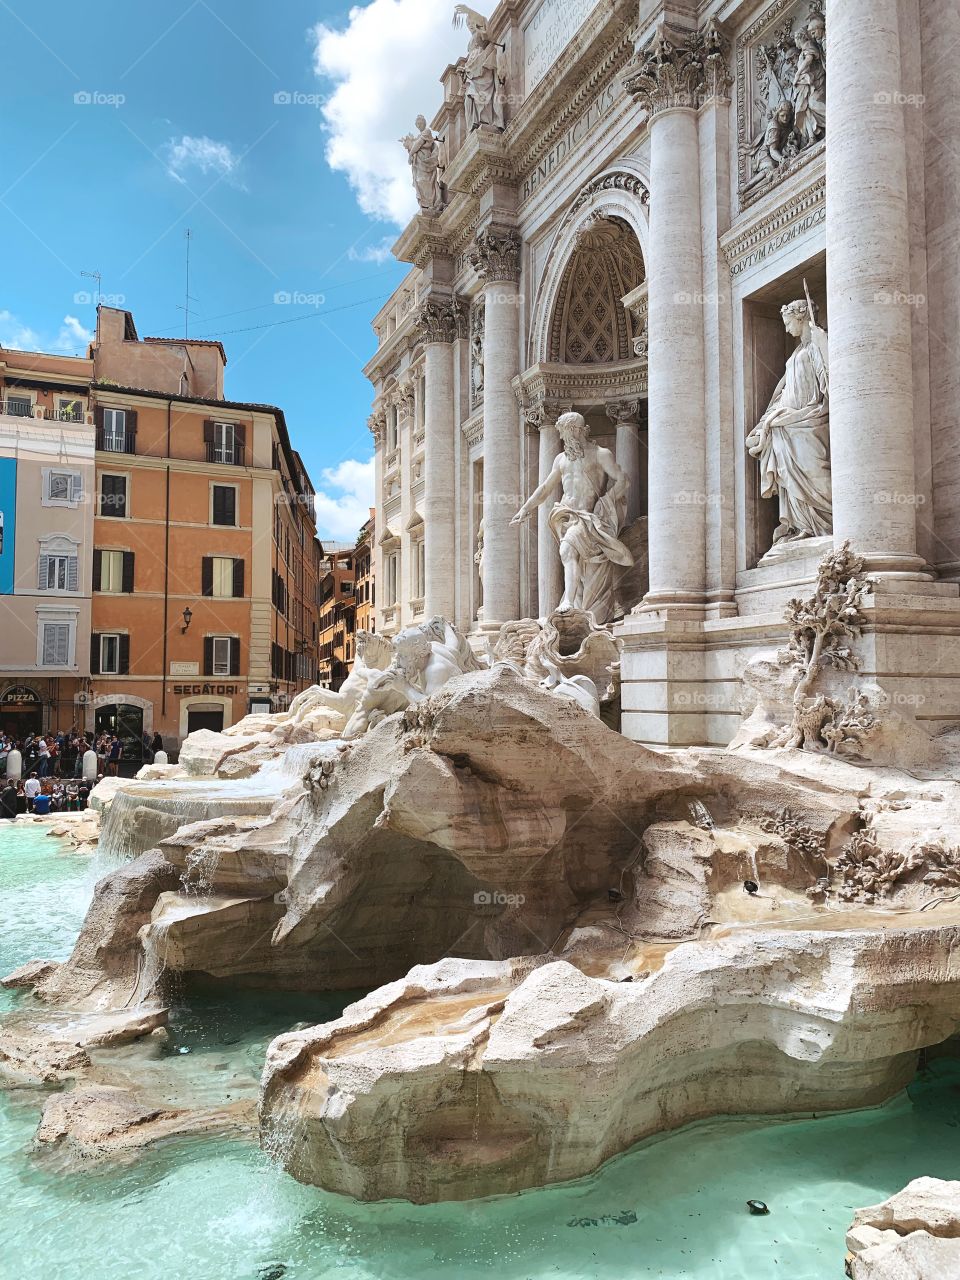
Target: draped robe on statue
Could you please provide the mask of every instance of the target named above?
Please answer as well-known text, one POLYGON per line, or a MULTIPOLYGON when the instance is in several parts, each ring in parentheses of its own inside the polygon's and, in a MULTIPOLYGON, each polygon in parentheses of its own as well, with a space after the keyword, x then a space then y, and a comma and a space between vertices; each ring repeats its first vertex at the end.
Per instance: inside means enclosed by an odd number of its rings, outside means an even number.
POLYGON ((630 567, 635 563, 632 554, 617 536, 625 521, 627 502, 626 493, 617 501, 610 492, 599 498, 592 513, 565 506, 562 502, 554 505, 548 516, 548 525, 558 542, 570 546, 575 550, 581 565, 581 573, 575 599, 570 600, 564 595, 559 608, 576 608, 592 612, 599 623, 604 623, 612 617, 614 606, 614 566, 630 567))
POLYGON ((829 455, 829 422, 827 369, 821 352, 815 343, 798 346, 788 360, 784 376, 775 391, 766 413, 747 438, 747 449, 760 463, 762 497, 779 496, 781 525, 776 540, 789 536, 823 536, 832 533, 832 497, 829 455))

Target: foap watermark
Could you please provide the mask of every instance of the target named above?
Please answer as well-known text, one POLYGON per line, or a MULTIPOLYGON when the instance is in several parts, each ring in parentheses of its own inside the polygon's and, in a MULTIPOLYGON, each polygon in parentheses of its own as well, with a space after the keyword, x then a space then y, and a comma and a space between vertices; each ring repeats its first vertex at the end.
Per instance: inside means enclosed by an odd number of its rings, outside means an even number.
POLYGON ((673 694, 672 702, 674 710, 716 710, 726 708, 727 700, 722 693, 711 693, 695 690, 680 690, 673 694))
POLYGON ((109 307, 124 307, 126 303, 126 295, 119 293, 109 294, 103 293, 99 294, 85 290, 80 290, 73 295, 73 303, 78 306, 91 306, 99 303, 109 307))
POLYGON ((913 493, 894 491, 881 490, 874 493, 873 500, 875 504, 884 505, 909 507, 914 506, 923 506, 926 502, 926 496, 921 493, 913 493))
POLYGON ((73 93, 73 101, 75 105, 100 106, 105 106, 117 109, 125 104, 126 96, 121 93, 113 93, 97 90, 84 90, 73 93))
POLYGON ((726 304, 726 295, 720 292, 678 291, 673 294, 673 304, 680 305, 714 306, 726 304))
POLYGON ((297 90, 276 91, 273 95, 274 105, 283 106, 304 106, 316 109, 322 106, 324 101, 323 95, 316 93, 309 93, 297 90))
POLYGON ((890 695, 891 705, 896 706, 906 707, 914 709, 921 707, 927 702, 926 696, 920 693, 911 693, 895 691, 890 695))
POLYGON ((722 493, 707 493, 700 491, 681 490, 673 495, 673 505, 680 506, 699 506, 706 507, 723 506, 725 499, 722 493))
POLYGON ((525 902, 525 896, 521 894, 511 894, 498 890, 477 890, 473 896, 475 906, 496 906, 515 907, 522 906, 525 902))
POLYGON ((916 107, 923 106, 926 100, 925 95, 921 93, 913 94, 908 94, 901 91, 880 91, 874 94, 873 100, 876 105, 892 105, 916 107))
POLYGON ((321 307, 326 303, 325 294, 294 290, 294 291, 281 290, 274 293, 273 300, 275 305, 289 305, 321 307))
POLYGON ((926 295, 921 293, 910 293, 899 290, 879 290, 874 295, 874 302, 878 305, 920 307, 926 304, 926 295))

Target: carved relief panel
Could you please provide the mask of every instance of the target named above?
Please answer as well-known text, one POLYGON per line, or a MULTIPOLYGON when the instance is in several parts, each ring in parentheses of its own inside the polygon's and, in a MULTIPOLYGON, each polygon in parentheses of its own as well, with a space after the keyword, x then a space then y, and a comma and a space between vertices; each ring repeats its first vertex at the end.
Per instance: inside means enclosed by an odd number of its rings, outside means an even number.
POLYGON ((740 204, 749 204, 821 150, 826 134, 826 70, 824 0, 777 0, 737 40, 737 71, 740 204))

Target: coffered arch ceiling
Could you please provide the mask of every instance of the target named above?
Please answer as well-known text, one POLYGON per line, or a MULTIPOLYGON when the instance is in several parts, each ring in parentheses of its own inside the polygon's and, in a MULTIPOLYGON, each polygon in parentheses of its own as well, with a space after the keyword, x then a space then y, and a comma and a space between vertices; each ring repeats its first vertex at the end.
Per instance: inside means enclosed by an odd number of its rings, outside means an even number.
POLYGON ((644 263, 639 244, 631 227, 620 218, 600 216, 592 219, 577 232, 572 252, 562 277, 551 321, 549 358, 552 362, 578 364, 606 364, 633 359, 633 319, 622 304, 622 298, 644 281, 644 263))

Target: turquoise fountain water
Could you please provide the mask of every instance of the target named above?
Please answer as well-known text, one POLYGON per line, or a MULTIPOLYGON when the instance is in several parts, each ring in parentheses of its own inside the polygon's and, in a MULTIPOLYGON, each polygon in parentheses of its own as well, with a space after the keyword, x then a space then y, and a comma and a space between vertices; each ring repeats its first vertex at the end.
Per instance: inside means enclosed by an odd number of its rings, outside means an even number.
MULTIPOLYGON (((187 1139, 156 1148, 134 1164, 64 1172, 56 1160, 30 1151, 39 1100, 31 1093, 0 1093, 0 1275, 63 1280, 194 1277, 211 1280, 311 1280, 334 1275, 347 1280, 620 1280, 653 1277, 689 1280, 836 1280, 843 1275, 844 1232, 854 1208, 883 1198, 919 1174, 956 1178, 960 1169, 960 1071, 954 1062, 939 1058, 907 1093, 884 1108, 838 1117, 789 1122, 717 1121, 639 1146, 580 1183, 491 1201, 420 1207, 400 1203, 360 1204, 298 1185, 249 1142, 187 1139), (744 1205, 753 1196, 770 1204, 769 1217, 750 1217, 744 1205)), ((0 972, 34 957, 62 958, 68 954, 93 887, 89 862, 61 851, 39 826, 0 827, 0 972)), ((250 1088, 268 1037, 297 1020, 333 1017, 343 997, 278 999, 274 994, 223 996, 191 990, 173 1018, 172 1049, 169 1070, 189 1070, 193 1078, 250 1088)), ((22 998, 0 991, 0 1010, 13 1008, 22 998)))

